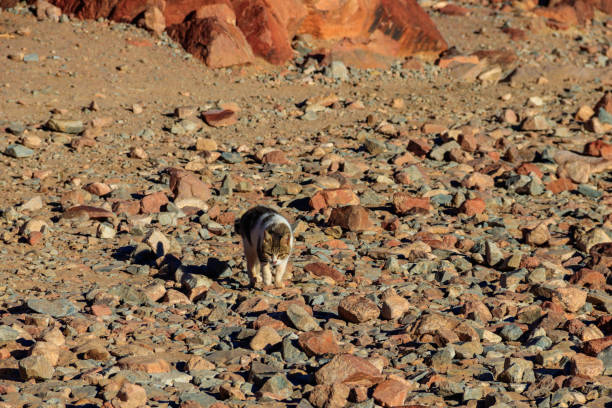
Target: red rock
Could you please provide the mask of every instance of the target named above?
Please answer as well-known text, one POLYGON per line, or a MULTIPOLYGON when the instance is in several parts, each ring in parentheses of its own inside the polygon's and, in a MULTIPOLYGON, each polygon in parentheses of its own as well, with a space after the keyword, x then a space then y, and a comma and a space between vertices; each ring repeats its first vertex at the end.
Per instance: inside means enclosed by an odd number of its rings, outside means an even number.
POLYGON ((359 0, 349 1, 329 0, 327 1, 307 2, 308 14, 300 28, 299 33, 309 34, 322 39, 359 38, 369 38, 368 47, 378 52, 385 49, 385 54, 400 57, 410 56, 419 53, 436 55, 448 47, 429 17, 415 0, 359 0))
POLYGON ((607 143, 600 139, 601 140, 594 141, 586 144, 584 148, 584 154, 591 156, 597 157, 601 157, 609 159, 612 159, 612 145, 607 143))
POLYGON ((95 304, 91 306, 91 310, 93 315, 99 317, 112 315, 112 311, 111 311, 110 307, 104 304, 95 304))
POLYGON ((117 363, 118 366, 123 369, 137 371, 142 371, 149 374, 170 372, 171 368, 170 364, 165 360, 152 355, 142 356, 127 357, 120 359, 117 363))
MULTIPOLYGON (((186 50, 205 62, 210 68, 217 68, 252 63, 254 58, 252 51, 243 34, 236 26, 227 23, 214 17, 207 18, 190 20, 184 23, 169 26, 167 30, 169 36, 183 45, 186 50)), ((207 124, 214 127, 219 127, 233 125, 237 120, 235 112, 227 110, 203 112, 203 117, 207 124)))
POLYGON ((68 219, 86 217, 90 219, 104 219, 113 218, 116 216, 111 212, 101 208, 91 206, 79 205, 68 209, 63 213, 63 217, 68 219))
POLYGON ((132 201, 119 201, 114 203, 112 207, 114 213, 119 214, 124 213, 131 216, 138 214, 140 210, 140 202, 134 200, 132 201))
POLYGON ((43 233, 39 231, 32 231, 28 236, 27 240, 29 245, 34 246, 41 242, 43 238, 43 233))
POLYGON ((346 230, 355 232, 362 231, 371 230, 373 227, 372 221, 370 220, 368 210, 362 206, 358 205, 351 205, 347 206, 333 208, 328 222, 330 226, 339 226, 346 230))
POLYGON ((235 16, 231 4, 228 0, 165 0, 166 5, 163 9, 165 19, 168 26, 183 23, 188 17, 192 17, 196 19, 201 19, 209 17, 217 17, 220 21, 224 21, 235 26, 235 16))
POLYGON ((612 345, 612 335, 605 337, 584 342, 583 341, 582 349, 584 353, 591 356, 595 356, 604 350, 612 345))
POLYGON ((558 194, 564 191, 568 191, 575 190, 578 186, 568 178, 560 178, 550 182, 546 184, 546 188, 554 193, 554 194, 558 194))
POLYGON ((233 4, 236 15, 236 23, 246 38, 252 49, 254 54, 263 58, 267 61, 273 64, 282 64, 293 57, 293 51, 291 47, 291 40, 287 27, 283 25, 278 16, 265 0, 233 0, 233 4))
POLYGON ((12 8, 16 6, 18 2, 18 0, 0 0, 0 9, 12 8))
POLYGON ((319 277, 325 276, 331 278, 338 283, 343 283, 345 280, 345 276, 340 272, 331 266, 325 263, 321 262, 314 262, 316 263, 311 263, 305 266, 304 269, 307 272, 319 277))
POLYGON ((553 302, 561 305, 567 310, 571 312, 576 312, 583 307, 586 301, 587 295, 585 291, 578 288, 568 287, 554 289, 552 294, 553 298, 552 297, 553 302))
POLYGON ((470 199, 466 200, 461 204, 460 208, 460 212, 465 214, 470 217, 476 215, 483 213, 486 209, 486 205, 484 200, 480 198, 476 198, 474 199, 470 199))
POLYGON ((213 127, 220 127, 231 126, 237 122, 237 117, 235 112, 231 110, 208 110, 210 111, 203 112, 202 115, 207 124, 213 127))
POLYGON ((446 15, 461 16, 465 16, 470 14, 470 10, 464 7, 459 6, 455 4, 448 4, 443 7, 437 10, 442 14, 446 15))
POLYGON ((506 27, 502 28, 502 32, 503 32, 509 36, 512 41, 525 41, 527 38, 526 32, 523 30, 515 28, 509 27, 506 27))
POLYGON ((378 318, 380 312, 378 306, 373 301, 368 298, 356 295, 349 295, 341 300, 338 306, 338 313, 341 318, 349 322, 356 323, 361 323, 378 318))
POLYGON ((393 195, 393 204, 396 214, 401 215, 417 213, 424 214, 428 213, 431 209, 430 200, 429 198, 418 198, 411 196, 409 193, 399 192, 393 195))
POLYGON ((469 55, 443 55, 437 60, 437 64, 442 68, 447 68, 452 67, 456 65, 463 64, 474 64, 474 65, 478 64, 480 60, 477 56, 469 55))
POLYGON ((336 189, 329 189, 318 191, 309 201, 311 208, 316 211, 324 208, 337 206, 340 205, 358 205, 360 202, 358 197, 352 190, 344 188, 340 188, 336 189))
POLYGON ((347 406, 347 399, 351 390, 347 385, 341 384, 335 384, 333 385, 315 385, 308 396, 308 400, 315 408, 341 408, 347 406))
POLYGON ((556 3, 551 7, 539 7, 532 11, 537 15, 552 20, 553 23, 561 23, 561 26, 556 26, 553 24, 553 28, 562 28, 579 25, 583 25, 592 20, 594 15, 594 8, 592 4, 582 0, 567 0, 562 2, 556 3))
MULTIPOLYGON (((208 18, 213 17, 217 19, 230 25, 236 25, 236 16, 232 6, 229 0, 209 0, 216 2, 213 4, 209 4, 199 7, 196 12, 195 18, 200 19, 208 18)), ((168 12, 168 9, 165 11, 168 12)))
POLYGON ((363 385, 368 386, 377 383, 382 379, 380 370, 373 365, 366 359, 349 354, 342 354, 334 356, 331 361, 317 371, 315 375, 316 384, 322 384, 329 385, 341 383, 356 385, 363 385))
POLYGON ((377 385, 373 392, 372 396, 376 402, 384 407, 397 407, 403 405, 409 391, 409 388, 403 383, 397 380, 392 379, 388 379, 377 385))
POLYGON ((407 149, 408 151, 421 158, 424 158, 432 149, 429 143, 426 139, 411 139, 408 144, 407 149))
POLYGON ((166 21, 163 12, 159 8, 154 6, 149 6, 145 12, 142 24, 147 29, 159 36, 163 33, 166 27, 166 21))
POLYGON ((381 313, 382 318, 389 320, 392 320, 403 316, 405 312, 409 311, 410 304, 406 298, 397 295, 393 295, 385 298, 382 304, 381 313))
POLYGON ((145 214, 156 213, 160 212, 162 207, 169 203, 167 196, 162 192, 156 192, 146 196, 141 199, 140 204, 141 212, 145 214))
POLYGON ((340 348, 331 330, 324 330, 320 331, 313 331, 302 333, 299 337, 298 342, 302 350, 309 356, 332 354, 336 354, 340 353, 340 348))
POLYGON ((207 184, 200 180, 200 178, 193 173, 179 169, 173 168, 169 170, 170 176, 169 186, 174 196, 174 201, 176 202, 182 200, 194 198, 202 201, 206 201, 211 198, 211 193, 210 188, 207 184))
POLYGON ((582 268, 571 276, 569 280, 570 283, 594 289, 602 289, 606 284, 606 277, 602 273, 586 268, 582 268))
POLYGON ((530 173, 534 173, 538 178, 542 179, 543 175, 541 171, 538 166, 532 163, 523 163, 515 169, 515 172, 520 175, 529 175, 530 173))
POLYGON ((473 133, 461 133, 458 138, 458 142, 462 149, 468 152, 474 152, 478 149, 478 144, 475 137, 473 133))
POLYGON ((86 185, 84 188, 86 191, 92 194, 99 196, 103 196, 110 193, 113 190, 107 184, 103 183, 102 183, 97 182, 86 185))
POLYGON ((602 374, 604 370, 604 366, 603 361, 595 357, 591 357, 583 354, 578 353, 570 358, 570 371, 572 375, 582 376, 590 378, 596 377, 602 374))
POLYGON ((263 312, 269 309, 269 304, 264 298, 260 297, 254 297, 245 300, 240 304, 236 310, 236 312, 240 314, 253 313, 263 312))
POLYGON ((276 151, 272 151, 265 154, 262 160, 263 165, 264 164, 274 164, 283 165, 290 164, 290 162, 286 157, 284 152, 279 150, 274 150, 276 151))

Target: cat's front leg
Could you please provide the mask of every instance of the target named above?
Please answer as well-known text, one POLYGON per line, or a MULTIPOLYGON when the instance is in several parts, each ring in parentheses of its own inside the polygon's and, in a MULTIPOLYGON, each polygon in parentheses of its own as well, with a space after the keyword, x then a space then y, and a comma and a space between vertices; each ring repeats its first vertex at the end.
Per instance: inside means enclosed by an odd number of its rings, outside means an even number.
POLYGON ((254 255, 247 252, 247 271, 250 279, 250 283, 252 287, 261 287, 262 280, 261 271, 260 272, 261 266, 258 257, 254 255))
POLYGON ((266 263, 262 265, 262 272, 264 285, 268 286, 272 285, 272 267, 270 263, 266 263))
POLYGON ((280 288, 284 287, 284 279, 288 262, 288 258, 284 260, 275 268, 275 287, 280 288))

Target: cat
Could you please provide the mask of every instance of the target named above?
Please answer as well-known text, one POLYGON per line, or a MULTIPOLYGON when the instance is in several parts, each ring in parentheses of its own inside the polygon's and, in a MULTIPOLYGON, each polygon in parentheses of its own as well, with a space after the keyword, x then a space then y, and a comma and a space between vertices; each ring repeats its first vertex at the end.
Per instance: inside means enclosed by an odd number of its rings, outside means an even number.
POLYGON ((262 206, 257 206, 248 210, 235 224, 236 233, 241 236, 247 264, 247 271, 249 275, 251 287, 261 287, 262 283, 266 286, 271 286, 273 278, 276 287, 282 287, 287 265, 293 246, 293 232, 290 224, 287 219, 273 209, 262 206))

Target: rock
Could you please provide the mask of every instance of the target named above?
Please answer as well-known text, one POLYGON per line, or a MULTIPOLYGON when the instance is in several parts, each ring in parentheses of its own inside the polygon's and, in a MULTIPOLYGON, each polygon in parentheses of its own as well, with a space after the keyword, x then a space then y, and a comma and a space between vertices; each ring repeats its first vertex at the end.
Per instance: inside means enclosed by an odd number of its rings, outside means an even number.
POLYGON ((146 390, 142 387, 138 385, 133 384, 126 381, 121 386, 117 394, 118 404, 115 404, 120 408, 136 408, 141 407, 146 405, 147 401, 147 397, 146 390))
POLYGON ((18 339, 19 337, 19 332, 6 325, 2 325, 1 327, 0 325, 0 345, 14 341, 18 339))
POLYGON ((290 162, 285 155, 285 153, 279 150, 276 150, 269 152, 264 155, 262 160, 262 164, 270 164, 285 165, 290 164, 290 162))
POLYGON ((233 125, 237 122, 237 116, 235 111, 225 109, 227 110, 209 110, 202 113, 202 117, 209 126, 216 127, 225 127, 233 125))
POLYGON ((497 245, 497 244, 489 240, 485 241, 485 259, 488 265, 493 267, 501 262, 504 258, 503 254, 497 245))
POLYGON ((316 211, 329 207, 355 205, 359 205, 360 201, 357 195, 352 190, 343 188, 336 189, 328 189, 319 191, 310 199, 309 203, 311 208, 316 211))
POLYGON ((211 198, 211 192, 209 186, 200 180, 195 174, 185 171, 177 169, 170 169, 170 188, 174 196, 174 203, 180 208, 191 206, 207 210, 208 206, 205 202, 211 198))
POLYGON ((494 186, 494 181, 492 177, 488 175, 480 173, 473 173, 468 176, 462 181, 461 185, 466 188, 471 189, 476 189, 480 191, 487 191, 491 190, 494 186))
POLYGON ((597 355, 597 358, 602 361, 604 368, 603 375, 610 375, 611 372, 612 374, 612 347, 608 347, 597 355))
POLYGON ((584 148, 584 154, 595 157, 602 157, 608 159, 612 159, 612 145, 604 142, 604 141, 600 139, 595 141, 587 143, 584 148))
POLYGON ((389 320, 396 319, 402 317, 410 308, 410 302, 404 298, 400 296, 394 295, 396 296, 390 296, 385 298, 382 304, 381 313, 382 318, 389 320))
POLYGON ((31 356, 44 356, 47 360, 51 366, 55 367, 58 363, 60 355, 61 350, 59 346, 50 342, 44 341, 37 341, 35 345, 32 349, 30 353, 31 356))
POLYGON ((581 289, 569 287, 562 287, 556 288, 553 292, 553 300, 563 306, 567 310, 571 312, 576 312, 582 308, 585 305, 587 297, 587 293, 581 289))
POLYGON ((167 361, 153 355, 148 356, 143 356, 125 357, 117 361, 117 365, 122 369, 136 371, 141 371, 149 374, 164 373, 170 372, 171 367, 167 361))
POLYGON ((32 150, 22 145, 17 144, 13 144, 8 146, 5 150, 5 154, 8 156, 15 158, 24 158, 29 157, 35 154, 36 153, 32 150))
POLYGON ((301 349, 309 356, 313 356, 331 354, 336 354, 340 353, 340 348, 331 329, 322 331, 311 331, 301 334, 298 339, 301 349))
POLYGON ((546 184, 546 188, 551 191, 555 194, 558 194, 564 191, 569 191, 577 189, 577 185, 572 182, 569 178, 560 178, 550 182, 546 184))
POLYGON ((256 351, 265 349, 267 346, 274 345, 280 343, 282 339, 273 327, 268 326, 264 326, 258 330, 255 336, 251 339, 250 344, 251 349, 256 351))
POLYGON ((217 143, 213 139, 207 138, 198 138, 196 142, 196 151, 214 151, 218 149, 218 147, 217 143))
POLYGON ((574 239, 576 242, 576 247, 581 250, 588 253, 595 245, 612 242, 612 238, 608 235, 604 229, 600 228, 594 228, 587 231, 581 231, 577 230, 574 234, 574 239))
POLYGON ((319 326, 312 316, 310 316, 306 310, 302 307, 296 304, 290 304, 286 311, 287 316, 292 324, 297 330, 306 331, 310 331, 319 329, 319 326))
POLYGON ((38 355, 34 355, 21 359, 19 362, 19 372, 22 378, 27 381, 31 379, 38 380, 47 380, 53 377, 55 370, 45 356, 38 355))
POLYGON ((348 354, 340 354, 333 357, 331 361, 319 369, 315 374, 315 379, 317 384, 322 384, 329 385, 341 383, 349 384, 353 383, 357 383, 361 385, 371 385, 379 382, 381 378, 381 371, 364 358, 348 354))
POLYGON ((70 207, 63 213, 63 217, 67 219, 83 218, 100 220, 109 219, 115 218, 115 214, 111 212, 101 208, 82 205, 70 207))
POLYGON ((460 211, 470 217, 475 215, 482 214, 486 208, 486 204, 484 200, 480 198, 473 199, 465 200, 461 205, 459 209, 460 211))
POLYGON ((308 401, 313 405, 299 403, 298 408, 309 408, 313 406, 319 408, 341 408, 346 406, 350 391, 349 387, 343 384, 337 384, 333 385, 316 385, 311 391, 308 397, 308 401))
POLYGON ((604 370, 604 366, 602 360, 595 357, 591 357, 580 353, 577 353, 570 358, 570 371, 572 375, 583 376, 589 378, 593 378, 598 376, 602 374, 604 370))
POLYGON ((166 28, 166 24, 165 17, 162 11, 158 7, 152 6, 148 6, 144 14, 144 27, 154 33, 158 36, 160 36, 166 28))
POLYGON ((90 193, 99 196, 104 196, 108 194, 112 191, 111 187, 104 183, 96 182, 92 183, 85 186, 84 189, 85 190, 90 193))
POLYGON ((293 386, 284 374, 278 373, 269 378, 262 386, 259 390, 259 393, 264 395, 269 394, 273 397, 277 399, 286 399, 290 398, 293 392, 293 386))
POLYGON ((153 251, 157 258, 161 257, 170 252, 171 248, 171 244, 168 238, 164 234, 159 231, 154 229, 150 231, 150 232, 144 241, 153 251))
MULTIPOLYGON (((211 68, 218 68, 251 63, 254 58, 253 51, 247 42, 247 38, 239 28, 215 17, 193 19, 181 24, 170 25, 167 31, 169 36, 183 45, 186 50, 203 61, 211 68)), ((228 126, 236 122, 235 113, 231 111, 212 111, 203 117, 209 125, 215 127, 228 126)))
POLYGON ((162 207, 169 203, 167 196, 162 192, 158 192, 147 195, 141 199, 140 205, 142 214, 150 214, 157 213, 161 212, 162 207))
POLYGON ((340 301, 338 308, 338 313, 343 320, 354 323, 361 323, 378 318, 380 312, 378 306, 372 301, 367 298, 356 295, 349 295, 340 301))
POLYGON ((429 198, 416 198, 407 193, 400 192, 393 195, 393 206, 395 210, 396 214, 401 215, 417 213, 424 214, 428 213, 431 209, 431 207, 429 198))
POLYGON ((58 318, 69 316, 74 314, 78 312, 77 307, 72 303, 66 299, 60 299, 51 301, 44 299, 40 299, 32 298, 27 301, 27 306, 34 311, 38 313, 45 314, 49 315, 53 317, 58 318))
POLYGON ((31 211, 29 212, 37 211, 41 210, 43 208, 43 204, 42 197, 40 196, 36 196, 23 203, 20 207, 21 212, 22 211, 31 211))
POLYGON ((332 279, 338 283, 343 283, 345 280, 345 276, 340 272, 334 268, 322 262, 316 262, 308 264, 304 267, 304 270, 318 277, 328 277, 332 279))
POLYGON ((355 232, 371 230, 373 227, 372 221, 370 220, 368 211, 365 207, 358 205, 351 205, 347 206, 333 208, 328 223, 331 226, 339 226, 346 230, 355 232))
POLYGON ((535 228, 529 229, 523 229, 523 236, 526 244, 540 246, 546 244, 551 238, 550 232, 546 223, 539 223, 535 228))
POLYGON ((392 379, 388 379, 377 385, 373 392, 372 396, 376 402, 384 407, 395 407, 403 405, 410 389, 402 382, 392 379))
POLYGON ((47 130, 66 133, 71 134, 78 134, 82 133, 85 129, 83 122, 78 120, 70 120, 54 119, 50 119, 45 126, 47 130))

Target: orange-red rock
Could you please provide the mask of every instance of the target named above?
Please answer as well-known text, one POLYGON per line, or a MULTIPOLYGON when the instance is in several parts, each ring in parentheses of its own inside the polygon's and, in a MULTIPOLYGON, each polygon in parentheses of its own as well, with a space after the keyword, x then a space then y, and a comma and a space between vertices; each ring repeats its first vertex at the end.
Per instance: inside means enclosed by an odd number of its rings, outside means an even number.
POLYGON ((584 153, 589 156, 602 157, 612 159, 612 145, 607 143, 600 139, 586 144, 584 148, 584 153))
MULTIPOLYGON (((195 19, 179 24, 169 26, 167 30, 169 36, 183 45, 186 50, 202 60, 211 68, 217 68, 251 63, 254 57, 252 50, 241 30, 225 21, 214 16, 201 19, 195 19)), ((235 123, 236 119, 234 111, 210 112, 203 117, 210 126, 225 126, 235 123)))
POLYGON ((393 195, 393 204, 396 214, 401 215, 412 213, 428 213, 431 209, 430 201, 429 198, 422 198, 414 197, 407 193, 402 192, 398 192, 393 195))
POLYGON ((358 205, 351 205, 347 206, 333 208, 331 214, 329 221, 329 226, 339 226, 346 230, 353 231, 362 231, 371 230, 373 227, 372 221, 370 220, 368 210, 362 206, 358 205))
POLYGON ((337 189, 328 189, 317 192, 309 201, 310 205, 313 210, 319 210, 328 207, 332 207, 340 205, 358 205, 360 202, 358 197, 352 190, 344 188, 339 188, 337 189))
POLYGON ((371 385, 377 383, 382 379, 380 370, 377 368, 366 359, 349 354, 341 354, 335 356, 331 361, 317 371, 315 375, 316 384, 324 384, 328 385, 340 383, 359 385, 371 385))
POLYGON ((331 354, 336 354, 340 353, 340 348, 331 330, 324 330, 320 331, 312 331, 303 333, 299 337, 298 342, 302 350, 309 356, 331 354))
POLYGON ((341 283, 345 281, 345 276, 340 272, 331 266, 325 263, 321 262, 316 262, 306 265, 304 268, 305 271, 319 277, 325 276, 331 278, 338 283, 341 283))
POLYGON ((384 407, 395 407, 403 405, 409 390, 405 383, 392 379, 388 379, 377 385, 372 395, 376 402, 384 407))
POLYGON ((576 189, 577 185, 568 178, 560 178, 550 182, 546 184, 546 188, 556 194, 558 194, 564 191, 568 191, 576 189))
POLYGON ((140 203, 141 205, 141 212, 145 214, 156 213, 160 212, 162 207, 169 203, 167 196, 162 192, 157 192, 148 195, 142 198, 140 203))
POLYGON ((464 201, 461 205, 459 210, 468 216, 472 216, 483 213, 486 208, 486 205, 483 199, 479 198, 469 199, 464 201))

